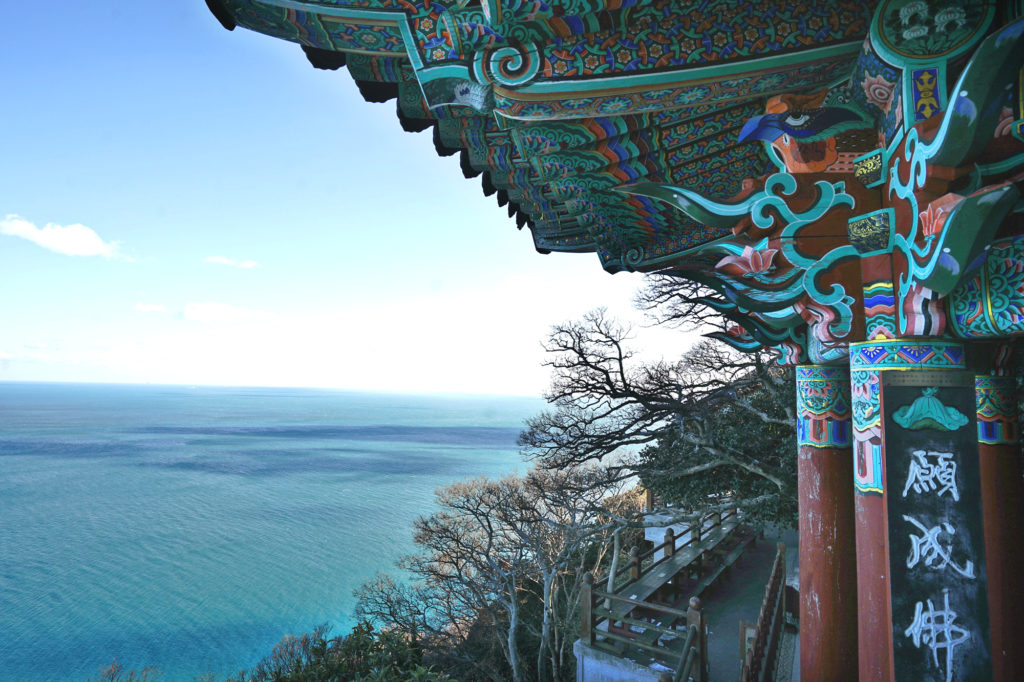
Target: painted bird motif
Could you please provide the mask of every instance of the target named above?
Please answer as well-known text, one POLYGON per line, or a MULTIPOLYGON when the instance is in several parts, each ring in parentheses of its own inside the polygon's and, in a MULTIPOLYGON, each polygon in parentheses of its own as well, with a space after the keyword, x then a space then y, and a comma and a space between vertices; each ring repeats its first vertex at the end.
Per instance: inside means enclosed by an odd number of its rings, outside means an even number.
POLYGON ((766 114, 749 119, 740 131, 739 141, 761 140, 771 145, 778 153, 789 172, 798 173, 821 172, 852 172, 852 159, 876 147, 877 134, 873 123, 854 109, 842 106, 820 106, 826 93, 822 92, 808 96, 783 95, 769 99, 766 114))

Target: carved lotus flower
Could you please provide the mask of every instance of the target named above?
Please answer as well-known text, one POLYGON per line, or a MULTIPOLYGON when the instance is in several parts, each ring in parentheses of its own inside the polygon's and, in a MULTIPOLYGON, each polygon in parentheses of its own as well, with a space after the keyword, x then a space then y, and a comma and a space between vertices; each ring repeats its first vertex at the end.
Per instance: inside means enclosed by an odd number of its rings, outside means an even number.
POLYGON ((902 25, 906 26, 921 21, 927 20, 929 13, 928 3, 923 0, 915 0, 908 3, 901 8, 899 13, 902 25))
POLYGON ((929 33, 929 28, 923 25, 919 25, 907 29, 902 32, 902 35, 905 40, 911 40, 925 36, 929 33))
POLYGON ((880 75, 867 75, 862 82, 861 86, 864 91, 869 103, 875 105, 887 115, 891 108, 895 91, 896 84, 888 81, 880 75))
POLYGON ((778 249, 767 249, 755 250, 748 245, 740 255, 729 255, 720 260, 715 267, 730 274, 748 276, 773 269, 772 263, 778 249))
POLYGON ((933 237, 939 233, 945 221, 946 213, 941 207, 937 207, 933 204, 929 204, 926 210, 921 212, 919 215, 923 235, 926 237, 933 237))
POLYGON ((919 217, 923 236, 931 237, 939 234, 953 209, 965 198, 952 192, 930 202, 925 211, 920 212, 919 217))

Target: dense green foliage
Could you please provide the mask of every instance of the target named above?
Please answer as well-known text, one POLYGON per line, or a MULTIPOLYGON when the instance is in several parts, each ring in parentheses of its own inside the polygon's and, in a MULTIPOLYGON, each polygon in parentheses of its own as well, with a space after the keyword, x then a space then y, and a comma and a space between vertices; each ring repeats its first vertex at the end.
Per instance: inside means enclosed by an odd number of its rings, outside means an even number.
MULTIPOLYGON (((325 624, 299 636, 288 635, 277 643, 271 653, 251 668, 227 677, 225 682, 457 682, 450 677, 422 664, 422 652, 412 639, 400 631, 378 631, 368 622, 359 622, 347 636, 329 638, 329 627, 325 624)), ((116 662, 104 668, 94 682, 156 682, 163 677, 155 668, 147 668, 141 671, 126 670, 116 662)), ((213 674, 200 677, 197 682, 217 682, 213 674)))
POLYGON ((435 672, 422 665, 422 652, 406 634, 393 630, 377 631, 368 622, 360 622, 346 637, 327 638, 328 627, 323 625, 301 636, 287 636, 274 647, 273 651, 253 668, 228 678, 228 682, 403 682, 410 680, 437 682, 450 679, 444 674, 435 672))
MULTIPOLYGON (((744 506, 745 522, 756 524, 795 525, 797 516, 796 465, 797 449, 793 424, 768 423, 735 405, 729 391, 715 399, 709 399, 696 424, 693 417, 683 415, 664 430, 657 442, 642 449, 634 465, 644 487, 652 491, 659 501, 684 509, 699 510, 714 502, 722 502, 728 499, 758 501, 744 506), (685 436, 687 429, 706 431, 712 434, 717 447, 728 451, 750 453, 751 463, 755 462, 765 472, 770 472, 782 485, 742 465, 723 461, 712 454, 706 444, 685 436)), ((759 411, 785 418, 776 396, 755 386, 747 389, 746 400, 759 411)), ((781 379, 782 391, 790 393, 794 390, 791 371, 786 370, 781 379)))

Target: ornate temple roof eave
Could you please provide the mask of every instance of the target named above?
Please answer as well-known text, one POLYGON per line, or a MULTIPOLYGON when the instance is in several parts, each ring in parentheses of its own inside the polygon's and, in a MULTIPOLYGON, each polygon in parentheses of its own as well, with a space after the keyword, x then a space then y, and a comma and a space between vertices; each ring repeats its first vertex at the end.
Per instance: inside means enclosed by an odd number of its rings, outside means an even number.
MULTIPOLYGON (((720 160, 721 149, 710 158, 724 163, 697 164, 705 155, 686 159, 682 164, 651 152, 663 140, 657 131, 666 130, 669 149, 686 149, 691 140, 679 126, 685 121, 704 121, 725 111, 738 111, 769 93, 731 83, 713 88, 715 97, 670 108, 681 113, 665 115, 671 102, 659 102, 659 112, 629 114, 624 118, 613 113, 590 116, 615 122, 603 132, 610 142, 623 141, 622 131, 650 129, 653 146, 647 138, 607 151, 608 162, 586 177, 579 174, 592 159, 569 165, 575 172, 563 178, 557 163, 544 170, 531 163, 532 172, 525 172, 527 146, 521 143, 520 133, 527 130, 497 109, 469 111, 467 107, 430 107, 422 76, 474 79, 477 72, 463 64, 421 64, 414 53, 403 51, 352 60, 348 68, 365 99, 376 102, 397 98, 397 113, 404 130, 419 131, 431 124, 425 116, 434 117, 434 145, 440 155, 459 153, 461 170, 467 178, 483 173, 481 191, 494 195, 520 229, 529 225, 538 251, 596 252, 608 272, 627 270, 657 271, 707 245, 688 245, 685 226, 652 212, 651 206, 629 201, 614 206, 603 200, 607 189, 629 178, 648 176, 667 182, 696 185, 722 196, 731 193, 722 181, 709 182, 727 165, 735 169, 733 154, 720 160), (662 253, 685 243, 688 248, 647 261, 628 259, 634 245, 650 246, 662 253), (539 186, 551 189, 551 204, 533 202, 531 189, 539 186), (409 99, 412 90, 422 98, 422 105, 409 99), (495 131, 502 131, 509 139, 504 141, 495 131), (553 217, 557 224, 545 224, 553 217)), ((784 71, 787 65, 793 70, 821 64, 830 71, 861 47, 859 40, 793 49, 786 53, 740 59, 730 58, 698 66, 680 66, 557 82, 540 79, 512 89, 496 82, 495 91, 523 99, 531 97, 564 99, 564 92, 582 89, 587 96, 649 91, 663 83, 680 82, 684 89, 754 69, 784 71)), ((344 49, 334 40, 331 51, 307 46, 302 27, 288 38, 303 45, 307 58, 316 68, 339 68, 352 55, 363 51, 344 49)), ((283 0, 259 0, 264 4, 333 17, 354 16, 352 8, 326 8, 324 4, 283 0)), ((562 144, 563 153, 583 155, 608 149, 597 142, 593 147, 562 144)), ((392 21, 401 11, 378 9, 365 12, 368 18, 392 21)), ((710 137, 721 136, 732 129, 715 119, 710 137)), ((573 119, 555 117, 546 120, 554 126, 573 119)), ((238 21, 252 23, 243 12, 238 21)), ((321 33, 323 28, 314 18, 313 23, 321 33)), ((706 237, 698 228, 696 239, 706 237)))
POLYGON ((314 68, 325 70, 336 70, 346 65, 347 59, 347 53, 343 51, 326 50, 305 45, 301 45, 302 49, 307 59, 314 68))
POLYGON ((397 106, 397 116, 404 132, 416 133, 424 131, 434 125, 432 119, 425 119, 408 116, 402 111, 401 106, 397 106))
MULTIPOLYGON (((648 71, 611 76, 598 75, 576 79, 539 79, 525 85, 516 87, 504 87, 496 82, 494 92, 506 97, 528 101, 542 101, 546 99, 564 99, 573 94, 592 95, 595 90, 594 85, 599 82, 601 94, 628 94, 658 88, 666 88, 705 84, 718 81, 725 77, 745 74, 751 71, 783 70, 797 63, 858 54, 863 45, 863 38, 852 41, 845 41, 825 46, 811 46, 795 49, 782 54, 731 59, 718 63, 707 64, 699 66, 667 67, 659 71, 648 71)), ((744 99, 763 97, 771 93, 747 94, 744 99)), ((778 92, 787 92, 792 89, 783 84, 778 92)))
POLYGON ((835 80, 835 69, 849 70, 863 42, 857 41, 816 48, 789 54, 755 58, 735 64, 713 65, 690 68, 701 73, 664 72, 658 84, 647 81, 648 73, 569 81, 544 81, 531 83, 514 89, 495 85, 494 92, 498 102, 493 111, 497 116, 521 123, 533 121, 570 121, 590 118, 611 113, 604 108, 613 104, 617 98, 637 98, 643 93, 658 91, 665 95, 649 100, 645 98, 630 105, 629 113, 638 115, 708 106, 725 107, 790 92, 795 88, 820 88, 835 80), (715 74, 714 69, 735 69, 735 78, 741 78, 746 69, 757 68, 765 83, 756 88, 738 86, 731 90, 722 90, 718 86, 730 74, 715 74), (787 78, 772 78, 788 74, 792 67, 787 64, 796 55, 813 56, 821 66, 799 86, 787 78), (768 60, 774 69, 764 67, 761 60, 768 60), (566 101, 576 101, 572 107, 561 105, 566 101), (550 112, 551 104, 557 104, 556 110, 550 112))
POLYGON ((213 15, 224 28, 229 31, 232 31, 238 26, 233 16, 223 4, 222 0, 205 0, 208 8, 213 15))
POLYGON ((432 134, 435 150, 438 155, 444 157, 451 156, 459 152, 460 148, 447 146, 442 140, 439 127, 439 123, 436 119, 433 123, 433 130, 432 134))
MULTIPOLYGON (((682 250, 641 260, 628 260, 628 267, 632 271, 655 274, 663 274, 691 279, 696 279, 693 274, 709 272, 706 264, 707 258, 707 251, 719 244, 724 245, 729 243, 735 237, 730 233, 686 248, 682 250)), ((703 282, 707 279, 706 274, 699 281, 703 282)))

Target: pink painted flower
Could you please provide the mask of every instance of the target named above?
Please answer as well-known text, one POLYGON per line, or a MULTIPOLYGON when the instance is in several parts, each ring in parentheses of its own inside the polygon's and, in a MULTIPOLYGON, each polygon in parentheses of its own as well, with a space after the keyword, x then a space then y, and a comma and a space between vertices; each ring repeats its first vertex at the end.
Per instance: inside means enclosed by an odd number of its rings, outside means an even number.
POLYGON ((748 276, 756 273, 765 272, 773 268, 772 262, 778 249, 764 249, 756 251, 751 246, 745 246, 741 255, 729 255, 720 260, 715 267, 731 274, 737 275, 748 276))
POLYGON ((942 230, 946 221, 953 210, 965 197, 950 192, 929 203, 925 211, 920 212, 919 217, 923 236, 928 237, 938 235, 942 230))
POLYGON ((867 75, 861 84, 867 98, 868 102, 876 106, 885 113, 888 114, 892 105, 896 84, 888 81, 880 75, 867 75))

